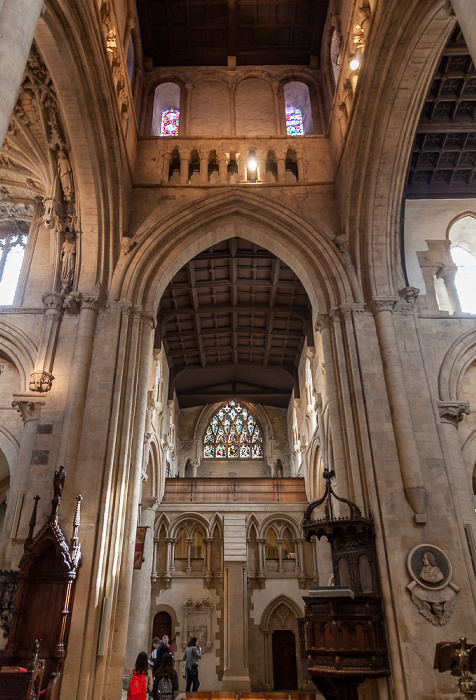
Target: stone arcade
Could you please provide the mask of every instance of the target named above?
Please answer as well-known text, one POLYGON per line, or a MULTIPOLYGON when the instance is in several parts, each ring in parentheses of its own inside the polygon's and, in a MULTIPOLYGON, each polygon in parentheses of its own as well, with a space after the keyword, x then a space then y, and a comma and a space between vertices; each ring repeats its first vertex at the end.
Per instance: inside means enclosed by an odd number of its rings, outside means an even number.
MULTIPOLYGON (((366 680, 357 689, 360 700, 449 700, 457 697, 455 679, 432 669, 435 643, 464 637, 476 643, 475 602, 476 325, 458 276, 457 252, 476 257, 476 16, 473 0, 3 0, 0 4, 0 470, 0 555, 3 646, 6 641, 14 582, 35 502, 39 524, 48 517, 52 478, 63 464, 66 472, 58 525, 69 539, 79 493, 82 497, 80 529, 81 561, 70 619, 68 653, 60 670, 61 700, 117 700, 139 650, 149 650, 152 634, 169 634, 178 661, 190 635, 199 637, 203 650, 201 690, 316 691, 300 668, 298 623, 310 588, 335 584, 329 542, 303 536, 304 511, 324 494, 324 473, 336 472, 332 487, 373 522, 391 676, 366 680)), ((360 563, 360 578, 368 581, 367 565, 360 563)))

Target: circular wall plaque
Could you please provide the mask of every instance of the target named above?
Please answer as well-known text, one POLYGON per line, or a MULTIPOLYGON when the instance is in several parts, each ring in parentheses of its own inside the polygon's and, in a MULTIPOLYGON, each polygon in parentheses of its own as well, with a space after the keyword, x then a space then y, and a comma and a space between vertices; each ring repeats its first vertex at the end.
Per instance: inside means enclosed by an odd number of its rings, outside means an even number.
POLYGON ((444 588, 450 581, 452 577, 452 568, 449 559, 443 551, 434 545, 424 544, 415 547, 408 553, 407 564, 409 574, 418 585, 429 590, 438 590, 444 588))

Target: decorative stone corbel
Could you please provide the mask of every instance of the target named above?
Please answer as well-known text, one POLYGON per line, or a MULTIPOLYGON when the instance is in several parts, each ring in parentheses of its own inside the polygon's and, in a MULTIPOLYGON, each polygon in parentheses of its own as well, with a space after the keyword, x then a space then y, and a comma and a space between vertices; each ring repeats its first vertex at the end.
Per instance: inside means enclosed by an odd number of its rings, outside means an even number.
POLYGON ((470 407, 468 401, 439 401, 437 402, 440 419, 442 423, 450 424, 455 427, 462 421, 465 415, 470 415, 470 407))
POLYGON ((35 369, 31 374, 29 386, 30 391, 41 392, 46 392, 51 389, 54 378, 52 372, 59 332, 59 328, 62 318, 62 311, 64 295, 54 292, 50 292, 43 295, 42 299, 45 309, 42 338, 39 346, 35 369))
POLYGON ((11 404, 20 414, 24 424, 34 420, 39 420, 41 408, 46 402, 24 395, 15 395, 15 399, 11 404))

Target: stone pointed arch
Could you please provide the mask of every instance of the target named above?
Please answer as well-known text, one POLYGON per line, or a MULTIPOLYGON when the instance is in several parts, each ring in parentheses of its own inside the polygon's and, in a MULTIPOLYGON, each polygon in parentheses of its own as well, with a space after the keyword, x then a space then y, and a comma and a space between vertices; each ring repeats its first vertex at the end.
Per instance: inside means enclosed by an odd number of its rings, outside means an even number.
POLYGON ((282 594, 271 601, 266 607, 261 617, 260 624, 260 628, 263 633, 269 631, 271 618, 279 606, 284 604, 289 608, 291 613, 297 618, 304 616, 304 610, 300 608, 298 604, 292 599, 289 596, 282 594))
MULTIPOLYGON (((110 67, 102 43, 96 40, 97 32, 74 32, 69 29, 75 26, 96 27, 99 17, 93 5, 84 3, 74 8, 66 3, 47 3, 36 28, 35 41, 53 80, 71 149, 71 160, 76 184, 78 212, 80 216, 81 234, 78 238, 76 256, 80 259, 84 249, 88 249, 88 265, 79 266, 79 282, 83 290, 92 291, 99 285, 107 289, 120 248, 119 232, 124 229, 123 188, 119 174, 129 166, 120 161, 123 149, 119 111, 113 102, 104 100, 104 94, 110 91, 110 67)), ((124 90, 130 90, 128 80, 124 90)))
POLYGON ((435 69, 455 21, 444 2, 437 0, 390 0, 385 7, 375 7, 370 39, 365 49, 365 61, 360 72, 348 131, 336 179, 337 189, 342 207, 342 229, 348 236, 352 256, 367 299, 374 295, 395 296, 397 291, 405 286, 400 254, 401 207, 408 164, 414 135, 427 92, 435 69))
POLYGON ((167 514, 162 512, 157 516, 154 527, 154 536, 157 537, 162 527, 165 527, 166 536, 168 536, 170 531, 170 519, 167 514))
POLYGON ((224 528, 223 517, 217 511, 210 520, 208 528, 208 536, 213 537, 217 529, 219 536, 224 537, 224 528))
POLYGON ((28 391, 29 376, 33 372, 35 359, 37 354, 37 347, 30 338, 21 330, 12 324, 2 320, 0 323, 0 351, 16 368, 20 375, 22 392, 28 391))
POLYGON ((259 520, 255 514, 251 513, 248 517, 246 521, 246 529, 247 537, 250 537, 251 529, 254 528, 256 533, 256 536, 259 537, 261 536, 261 524, 259 520))
POLYGON ((297 538, 301 535, 298 523, 290 516, 285 513, 273 513, 262 520, 261 527, 261 536, 266 538, 266 534, 269 528, 273 527, 275 530, 278 537, 287 527, 290 528, 294 537, 297 538), (278 520, 281 524, 279 527, 276 524, 278 520))
POLYGON ((439 372, 438 381, 438 387, 439 399, 443 401, 459 401, 461 383, 465 373, 469 365, 476 360, 476 330, 472 330, 465 333, 456 340, 447 352, 444 358, 439 372))
POLYGON ((203 250, 220 241, 238 235, 269 250, 285 262, 297 275, 305 287, 315 314, 354 300, 350 279, 344 260, 333 240, 333 235, 279 201, 267 199, 258 193, 233 190, 219 193, 192 202, 161 219, 160 207, 156 208, 136 233, 133 239, 138 243, 127 256, 122 256, 117 266, 111 293, 112 298, 128 300, 141 305, 152 312, 156 310, 164 290, 171 279, 186 262, 203 250))
POLYGON ((190 511, 180 515, 172 524, 170 530, 170 536, 176 537, 178 531, 182 526, 189 535, 199 525, 204 536, 206 536, 209 529, 209 523, 208 519, 199 513, 190 511), (186 523, 189 522, 193 524, 189 532, 186 523))

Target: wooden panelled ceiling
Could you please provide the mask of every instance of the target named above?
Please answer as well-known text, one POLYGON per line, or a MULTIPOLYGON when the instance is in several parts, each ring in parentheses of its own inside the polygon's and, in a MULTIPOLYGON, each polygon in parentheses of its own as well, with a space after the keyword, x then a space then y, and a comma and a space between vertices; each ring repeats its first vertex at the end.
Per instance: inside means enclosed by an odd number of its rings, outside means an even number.
POLYGON ((236 56, 238 65, 309 65, 310 56, 319 56, 323 30, 327 12, 328 0, 137 0, 141 36, 144 56, 152 57, 155 66, 227 66, 227 56, 236 56))
POLYGON ((476 196, 476 71, 459 26, 456 26, 444 51, 436 71, 420 117, 411 157, 407 187, 407 198, 435 198, 472 197, 476 196))
POLYGON ((272 253, 254 244, 239 238, 231 238, 204 251, 187 263, 174 277, 166 289, 160 302, 156 335, 156 346, 163 342, 171 372, 170 397, 175 388, 179 404, 183 408, 230 398, 287 408, 293 388, 298 397, 297 370, 305 338, 311 346, 313 342, 310 304, 304 287, 292 270, 272 253))

